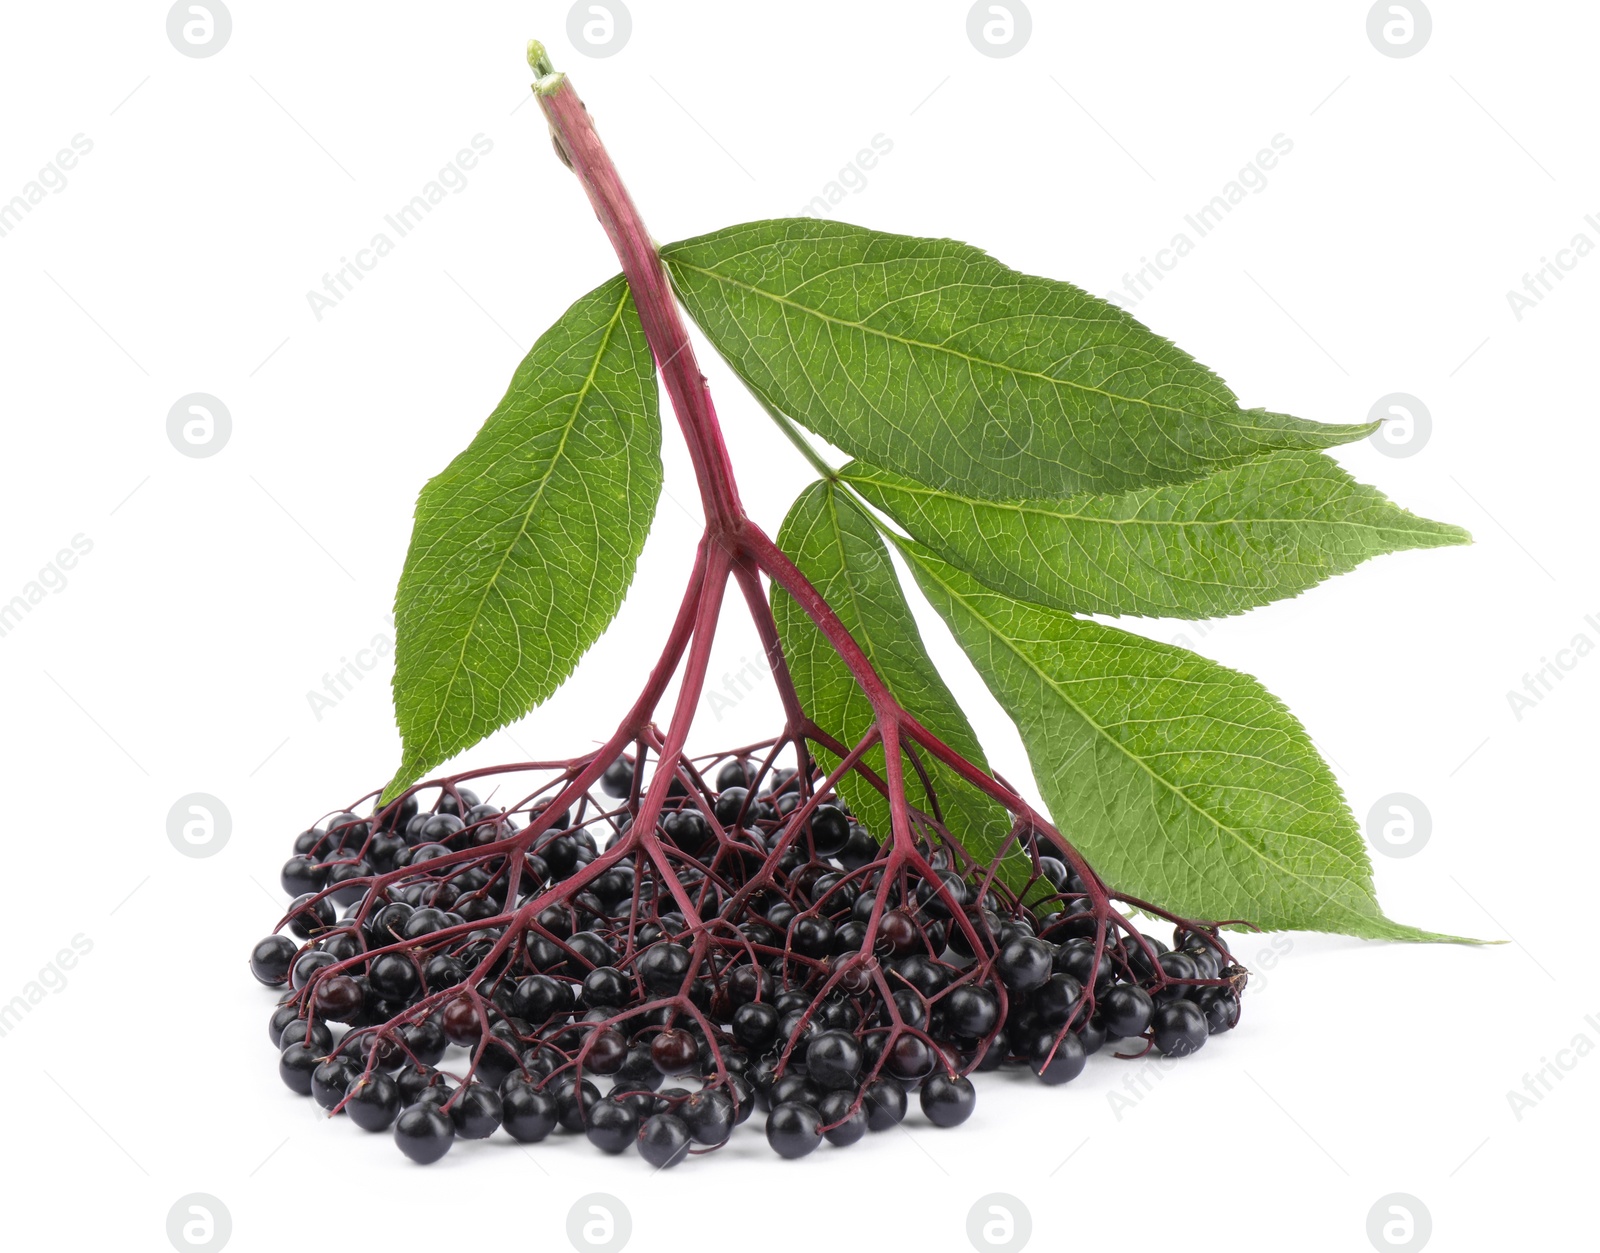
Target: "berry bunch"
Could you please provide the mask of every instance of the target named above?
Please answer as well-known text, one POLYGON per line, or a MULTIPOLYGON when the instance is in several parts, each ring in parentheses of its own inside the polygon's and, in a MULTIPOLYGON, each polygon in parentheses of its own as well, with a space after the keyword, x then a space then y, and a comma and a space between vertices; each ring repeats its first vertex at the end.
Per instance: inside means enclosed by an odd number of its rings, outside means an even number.
POLYGON ((416 789, 362 816, 343 811, 298 836, 280 877, 292 901, 279 929, 255 946, 250 967, 260 983, 289 989, 268 1024, 285 1084, 370 1131, 391 1130, 400 1149, 418 1163, 438 1160, 456 1141, 505 1133, 527 1144, 557 1131, 579 1132, 608 1154, 637 1148, 657 1168, 721 1145, 759 1108, 771 1148, 788 1158, 898 1124, 913 1092, 935 1126, 959 1125, 975 1108, 972 1072, 1025 1064, 1047 1085, 1076 1078, 1093 1052, 1188 1054, 1236 1024, 1245 977, 1215 927, 1176 918, 1143 901, 1116 898, 1175 925, 1173 947, 1134 928, 1077 852, 1031 815, 1020 817, 1001 856, 980 865, 935 816, 906 810, 908 838, 879 841, 852 817, 835 790, 857 755, 826 777, 788 737, 693 761, 667 752, 652 726, 627 755, 469 774, 416 789), (506 809, 479 799, 487 784, 525 795, 506 809))

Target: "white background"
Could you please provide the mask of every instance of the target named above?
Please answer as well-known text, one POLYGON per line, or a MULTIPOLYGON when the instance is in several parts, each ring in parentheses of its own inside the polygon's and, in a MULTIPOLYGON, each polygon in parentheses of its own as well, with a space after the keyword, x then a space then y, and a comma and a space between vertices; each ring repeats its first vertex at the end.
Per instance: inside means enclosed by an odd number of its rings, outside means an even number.
MULTIPOLYGON (((1032 1213, 1032 1247, 1366 1250, 1368 1210, 1389 1192, 1421 1200, 1438 1250, 1550 1244, 1587 1221, 1599 1058, 1558 1051, 1600 1034, 1593 952, 1595 698, 1600 658, 1586 658, 1519 720, 1505 695, 1580 633, 1600 643, 1592 554, 1597 260, 1587 258, 1519 321, 1505 297, 1600 211, 1593 124, 1593 5, 1435 3, 1428 46, 1408 59, 1380 55, 1366 35, 1367 3, 1035 3, 1029 44, 1009 59, 981 56, 966 37, 966 3, 634 4, 631 41, 605 60, 573 49, 563 4, 234 4, 228 45, 206 59, 177 53, 160 3, 7 4, 0 53, 0 201, 11 198, 80 133, 94 148, 0 243, 5 423, 0 602, 20 593, 76 534, 94 547, 0 644, 9 877, 0 1002, 22 992, 76 935, 93 948, 0 1044, 9 1095, 2 1158, 8 1243, 165 1249, 168 1208, 191 1191, 222 1200, 239 1250, 365 1243, 563 1248, 568 1207, 584 1192, 610 1192, 632 1211, 635 1246, 967 1247, 966 1214, 981 1194, 1007 1192, 1032 1213), (1213 625, 1134 624, 1258 675, 1300 715, 1335 767, 1360 820, 1383 794, 1414 794, 1432 815, 1432 839, 1413 857, 1374 856, 1381 900, 1396 919, 1506 945, 1405 947, 1307 935, 1242 939, 1246 962, 1282 950, 1249 991, 1242 1029, 1153 1078, 1129 1109, 1107 1100, 1139 1068, 1100 1057, 1067 1089, 985 1076, 975 1117, 957 1133, 925 1124, 783 1164, 756 1135, 665 1176, 572 1139, 459 1147, 429 1173, 282 1088, 262 1028, 273 998, 249 979, 243 959, 281 904, 275 874, 297 829, 386 779, 398 755, 383 665, 319 720, 306 695, 388 625, 416 489, 470 438, 536 334, 617 266, 574 180, 553 158, 521 58, 531 34, 570 72, 659 239, 801 210, 879 133, 894 147, 833 215, 877 228, 968 239, 1015 266, 1109 293, 1280 132, 1292 154, 1138 306, 1138 316, 1225 375, 1246 404, 1351 423, 1388 392, 1413 393, 1432 412, 1432 439, 1407 460, 1358 443, 1338 457, 1410 509, 1472 529, 1474 547, 1385 557, 1294 600, 1213 625), (494 145, 466 182, 319 322, 306 297, 479 133, 494 145), (167 839, 167 811, 188 792, 213 793, 231 813, 231 839, 214 857, 183 857, 167 839), (165 434, 168 408, 192 391, 225 401, 233 434, 215 457, 181 457, 165 434), (1572 1065, 1519 1119, 1506 1096, 1546 1062, 1572 1065)), ((697 534, 692 476, 669 428, 667 497, 623 615, 550 706, 467 754, 472 764, 575 752, 607 734, 652 659, 697 534)), ((752 512, 772 529, 809 472, 722 367, 707 361, 752 512)), ((1029 778, 1017 741, 935 622, 931 645, 1004 774, 1029 778)), ((777 705, 768 688, 696 734, 701 749, 771 732, 777 705)), ((714 676, 758 655, 730 613, 714 676)))

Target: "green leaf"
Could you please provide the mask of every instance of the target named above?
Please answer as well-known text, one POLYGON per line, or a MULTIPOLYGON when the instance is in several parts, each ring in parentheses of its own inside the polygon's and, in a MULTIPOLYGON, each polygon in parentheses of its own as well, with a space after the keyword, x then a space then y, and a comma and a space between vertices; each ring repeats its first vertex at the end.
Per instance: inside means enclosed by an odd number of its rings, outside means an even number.
POLYGON ((654 364, 628 288, 620 275, 579 299, 543 334, 519 366, 505 396, 468 447, 424 487, 418 498, 414 531, 396 596, 395 710, 404 743, 402 763, 385 795, 393 794, 441 762, 523 715, 554 692, 614 617, 633 576, 661 491, 660 428, 654 364))
POLYGON ((1366 435, 1373 425, 1323 425, 1261 410, 1244 410, 1218 377, 1124 311, 1067 283, 1021 274, 965 243, 885 234, 832 221, 782 219, 738 225, 663 249, 678 294, 711 341, 759 397, 851 455, 936 487, 993 499, 1052 498, 1194 479, 1227 464, 1271 450, 1324 448, 1366 435))
POLYGON ((1389 939, 1449 939, 1390 921, 1375 899, 1368 856, 1337 783, 1296 718, 1255 680, 1185 650, 992 592, 915 542, 899 542, 915 576, 1022 735, 1039 787, 1058 827, 1112 886, 1192 918, 1247 921, 1265 929, 1309 929, 1389 939))
MULTIPOLYGON (((975 734, 928 656, 885 547, 871 519, 831 482, 814 482, 793 502, 776 541, 833 609, 897 700, 945 743, 981 769, 984 759, 975 734)), ((774 585, 771 604, 800 703, 818 725, 849 749, 872 728, 872 708, 837 653, 793 598, 774 585)), ((990 861, 1011 829, 1007 813, 926 754, 922 753, 946 827, 980 863, 990 861)), ((872 787, 853 777, 842 781, 841 791, 849 806, 880 841, 889 837, 889 806, 872 787)), ((906 793, 914 806, 928 813, 934 812, 910 763, 906 767, 906 793)), ((884 778, 884 754, 881 745, 866 755, 865 763, 884 778)), ((818 748, 823 763, 835 765, 839 759, 818 748)))
POLYGON ((1466 531, 1409 514, 1317 452, 1286 452, 1267 455, 1214 472, 1201 480, 1110 495, 1083 494, 1060 500, 988 501, 928 486, 856 461, 839 474, 919 541, 991 588, 1019 599, 1073 612, 1200 618, 1231 614, 1296 594, 1379 553, 1470 542, 1466 531))

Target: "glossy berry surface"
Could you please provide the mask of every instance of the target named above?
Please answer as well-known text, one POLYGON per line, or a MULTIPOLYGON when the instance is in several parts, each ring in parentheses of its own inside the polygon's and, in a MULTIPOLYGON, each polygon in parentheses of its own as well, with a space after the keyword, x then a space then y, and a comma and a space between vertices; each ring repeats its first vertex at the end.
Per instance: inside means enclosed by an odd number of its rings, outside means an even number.
POLYGON ((260 983, 270 986, 280 985, 286 982, 297 951, 295 943, 287 936, 276 934, 259 941, 251 953, 250 962, 251 973, 260 983))
POLYGON ((1158 1006, 1152 1017, 1152 1033, 1155 1046, 1162 1054, 1173 1057, 1184 1057, 1200 1049, 1206 1042, 1210 1032, 1205 1014, 1195 1002, 1185 999, 1177 999, 1158 1006))
POLYGON ((396 1144, 405 1155, 413 1161, 425 1165, 438 1161, 450 1150, 455 1138, 455 1131, 451 1119, 430 1102, 409 1107, 400 1113, 394 1124, 394 1136, 396 1144))
POLYGON ((868 1120, 864 1105, 853 1092, 834 1091, 825 1096, 817 1109, 826 1128, 823 1134, 825 1139, 831 1144, 838 1147, 847 1147, 857 1142, 868 1133, 868 1120))
POLYGON ((1070 1081, 1082 1073, 1087 1060, 1085 1050, 1077 1036, 1069 1032, 1057 1042, 1055 1029, 1046 1028, 1036 1032, 1030 1043, 1028 1055, 1029 1064, 1039 1078, 1047 1085, 1059 1085, 1070 1081))
MULTIPOLYGON (((698 1144, 715 1147, 727 1142, 735 1124, 735 1109, 733 1100, 725 1093, 717 1090, 702 1090, 687 1097, 677 1111, 688 1128, 692 1137, 698 1144)), ((744 1110, 747 1115, 749 1107, 748 1101, 744 1110)))
POLYGON ((820 1129, 822 1122, 819 1110, 809 1105, 793 1102, 775 1105, 767 1117, 766 1134, 769 1145, 782 1157, 792 1159, 804 1156, 816 1149, 822 1138, 820 1129))
POLYGON ((907 1110, 907 1098, 904 1088, 890 1080, 878 1079, 867 1085, 863 1098, 863 1107, 866 1111, 869 1131, 885 1131, 899 1125, 904 1120, 907 1110))
POLYGON ((640 1122, 639 1115, 631 1105, 617 1100, 605 1099, 596 1102, 587 1113, 585 1133, 590 1142, 607 1154, 620 1154, 632 1145, 639 1134, 640 1122))
POLYGON ((1019 937, 1004 945, 997 955, 995 964, 1001 978, 1009 990, 1020 993, 1030 991, 1043 985, 1051 974, 1053 954, 1049 944, 1035 937, 1019 937))
POLYGON ((919 1099, 923 1114, 937 1127, 953 1127, 965 1122, 974 1111, 976 1102, 975 1087, 966 1076, 937 1073, 928 1078, 921 1087, 919 1099))
POLYGON ((683 1120, 669 1113, 651 1115, 640 1125, 638 1135, 638 1148, 641 1156, 652 1166, 658 1169, 665 1169, 676 1165, 688 1156, 692 1144, 690 1130, 683 1120))
POLYGON ((394 1080, 382 1072, 376 1072, 366 1078, 356 1077, 349 1083, 344 1111, 356 1125, 369 1132, 379 1132, 388 1129, 394 1122, 400 1110, 399 1092, 394 1080))
POLYGON ((839 1030, 829 1030, 812 1037, 807 1044, 805 1055, 808 1076, 813 1083, 824 1090, 855 1089, 863 1058, 861 1046, 850 1032, 839 1030))
POLYGON ((556 1128, 558 1117, 558 1106, 552 1095, 519 1078, 502 1089, 502 1124, 509 1135, 520 1143, 535 1143, 543 1140, 556 1128))
POLYGON ((1113 1037, 1134 1037, 1142 1035, 1149 1026, 1155 1006, 1148 992, 1135 984, 1122 983, 1114 986, 1106 992, 1099 1002, 1099 1013, 1106 1033, 1113 1037))
POLYGON ((450 1113, 457 1135, 464 1139, 480 1139, 489 1137, 500 1127, 503 1115, 502 1101, 497 1092, 479 1083, 472 1083, 461 1089, 450 1106, 450 1113))
POLYGON ((310 1096, 312 1092, 312 1074, 322 1062, 317 1050, 302 1043, 292 1043, 281 1052, 279 1062, 279 1073, 283 1082, 292 1091, 303 1096, 310 1096))

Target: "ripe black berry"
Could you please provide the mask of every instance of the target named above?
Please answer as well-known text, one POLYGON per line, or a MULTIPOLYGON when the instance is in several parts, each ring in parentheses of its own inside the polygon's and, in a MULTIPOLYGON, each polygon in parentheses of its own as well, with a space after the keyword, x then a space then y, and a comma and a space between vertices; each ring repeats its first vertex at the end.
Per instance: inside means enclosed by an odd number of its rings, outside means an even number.
POLYGON ((1069 1032, 1056 1043, 1056 1028, 1041 1028, 1036 1030, 1027 1042, 1027 1058, 1036 1075, 1046 1084, 1058 1085, 1069 1081, 1081 1073, 1086 1063, 1086 1053, 1077 1035, 1069 1032))
POLYGON ((842 810, 832 805, 819 805, 812 815, 810 822, 813 847, 818 857, 827 858, 835 856, 846 848, 850 835, 850 822, 842 810))
POLYGON ((500 1126, 502 1119, 502 1099, 494 1090, 479 1083, 470 1083, 460 1090, 450 1108, 451 1117, 457 1134, 464 1139, 480 1139, 489 1137, 500 1126))
POLYGON ((285 862, 280 872, 280 882, 285 892, 291 896, 316 893, 327 883, 328 869, 313 856, 298 855, 285 862))
POLYGON ((1054 961, 1055 970, 1073 975, 1080 985, 1088 986, 1092 981, 1097 984, 1111 978, 1113 965, 1109 952, 1102 949, 1098 964, 1095 959, 1095 941, 1088 937, 1080 937, 1068 941, 1057 951, 1054 961))
POLYGON ((875 1079, 867 1085, 866 1095, 861 1102, 861 1107, 867 1111, 867 1131, 888 1131, 892 1127, 898 1127, 906 1117, 906 1089, 889 1079, 875 1079))
POLYGON ((1019 937, 1005 944, 996 956, 996 968, 1007 988, 1014 992, 1027 992, 1039 987, 1048 979, 1051 973, 1053 953, 1048 943, 1033 937, 1019 937))
POLYGON ((691 1131, 681 1118, 669 1113, 659 1113, 648 1118, 639 1126, 638 1147, 641 1155, 651 1166, 662 1169, 676 1165, 688 1155, 691 1143, 691 1131))
MULTIPOLYGON (((694 1092, 678 1107, 678 1112, 696 1143, 708 1146, 717 1146, 727 1141, 735 1123, 735 1113, 733 1101, 726 1093, 712 1089, 694 1092)), ((744 1111, 747 1117, 750 1103, 746 1099, 744 1111)))
POLYGON ((763 1053, 776 1042, 779 1023, 779 1013, 770 1003, 753 1001, 738 1006, 732 1015, 731 1030, 736 1041, 756 1054, 763 1053))
POLYGON ((295 1043, 303 1043, 314 1049, 319 1055, 326 1055, 332 1048, 333 1043, 331 1031, 326 1024, 318 1020, 309 1021, 296 1017, 285 1024, 278 1042, 280 1051, 295 1043))
POLYGON ((678 991, 689 969, 690 951, 682 945, 670 942, 652 944, 639 956, 638 971, 646 986, 658 994, 669 995, 678 991))
POLYGON ((832 922, 824 916, 807 915, 796 918, 789 930, 789 943, 792 951, 808 957, 818 958, 828 955, 832 949, 834 937, 834 928, 832 922))
POLYGON ((397 1085, 388 1075, 375 1071, 365 1077, 357 1076, 349 1082, 345 1111, 356 1125, 370 1132, 384 1131, 393 1124, 401 1107, 397 1085))
POLYGON ((521 1143, 534 1143, 545 1139, 557 1124, 558 1114, 557 1101, 548 1093, 541 1090, 518 1074, 510 1078, 502 1086, 501 1093, 503 1125, 510 1136, 521 1143))
POLYGON ((311 1094, 319 1106, 331 1112, 343 1099, 350 1083, 358 1073, 345 1058, 334 1057, 323 1060, 311 1073, 311 1094))
POLYGON ((934 1125, 941 1127, 957 1126, 969 1118, 975 1106, 975 1090, 970 1080, 964 1076, 936 1072, 923 1083, 920 1094, 920 1102, 923 1112, 934 1125))
POLYGON ((645 1043, 631 1048, 613 1081, 624 1090, 641 1089, 654 1090, 660 1087, 664 1074, 655 1066, 650 1045, 645 1043))
POLYGON ((282 1047, 280 1039, 288 1025, 299 1018, 299 1010, 293 1003, 283 1003, 276 1007, 269 1019, 268 1030, 269 1039, 275 1047, 282 1047))
POLYGON ((620 799, 628 797, 632 790, 635 772, 633 763, 625 758, 619 758, 606 768, 600 779, 600 786, 606 795, 620 799))
POLYGON ((430 1066, 441 1060, 449 1043, 437 1021, 433 1019, 427 1019, 417 1023, 409 1024, 401 1030, 401 1037, 411 1057, 422 1064, 430 1066))
POLYGON ((517 984, 512 996, 511 1013, 535 1025, 541 1025, 557 1013, 570 1010, 572 1002, 568 986, 552 976, 542 974, 529 976, 517 984))
POLYGON ((878 855, 879 849, 877 842, 865 828, 852 823, 847 841, 844 847, 837 855, 837 860, 848 870, 855 870, 870 864, 878 855))
POLYGON ((1049 1027, 1058 1028, 1066 1024, 1078 1008, 1083 992, 1080 982, 1070 974, 1058 973, 1051 975, 1035 993, 1032 1004, 1041 1022, 1049 1027))
POLYGON ((1194 961, 1202 978, 1218 978, 1222 968, 1222 960, 1217 951, 1202 941, 1196 939, 1190 946, 1182 950, 1194 961))
POLYGON ((1158 1005, 1188 995, 1193 989, 1181 985, 1203 978, 1199 965, 1191 954, 1183 952, 1166 952, 1159 955, 1158 964, 1169 980, 1179 981, 1176 985, 1170 984, 1162 988, 1154 994, 1153 998, 1158 1005))
POLYGON ((259 941, 252 951, 250 961, 252 975, 261 983, 269 986, 282 985, 287 979, 298 948, 290 938, 281 934, 274 934, 259 941))
POLYGON ((1205 1015, 1194 1002, 1186 999, 1177 999, 1158 1006, 1152 1017, 1153 1037, 1156 1049, 1167 1056, 1180 1057, 1193 1053, 1204 1045, 1209 1035, 1209 1030, 1205 1015))
POLYGON ((600 936, 590 929, 574 933, 566 942, 567 947, 576 955, 576 960, 569 961, 569 974, 580 979, 592 969, 603 967, 615 967, 618 960, 617 952, 600 936))
POLYGON ((621 971, 607 964, 591 970, 583 977, 582 990, 583 1001, 586 1006, 611 1008, 620 1007, 627 1003, 632 990, 632 982, 621 971))
POLYGON ((1216 988, 1208 988, 1200 1003, 1205 1013, 1210 1034, 1218 1034, 1230 1030, 1237 1025, 1240 1014, 1240 1003, 1236 995, 1228 990, 1216 988))
POLYGON ((614 1099, 601 1099, 594 1104, 587 1113, 585 1132, 589 1141, 606 1153, 619 1154, 632 1145, 639 1136, 640 1124, 639 1115, 631 1105, 614 1099))
POLYGON ((576 1087, 568 1076, 556 1082, 553 1094, 557 1103, 559 1125, 565 1130, 574 1132, 583 1130, 589 1113, 600 1099, 599 1089, 586 1078, 576 1087))
POLYGON ((387 998, 403 1001, 408 1000, 420 990, 420 977, 410 958, 400 953, 390 953, 379 957, 373 961, 367 976, 374 991, 387 998))
POLYGON ((445 1155, 455 1138, 455 1130, 451 1119, 432 1103, 420 1103, 407 1108, 400 1113, 394 1125, 394 1137, 397 1145, 406 1156, 421 1164, 431 1164, 445 1155))
POLYGON ((823 1090, 853 1090, 856 1086, 863 1059, 862 1049, 854 1036, 844 1030, 826 1030, 812 1037, 806 1045, 805 1058, 809 1078, 823 1090))
POLYGON ((312 1074, 321 1063, 321 1056, 313 1047, 297 1042, 286 1046, 280 1055, 279 1074, 286 1086, 301 1096, 310 1096, 312 1091, 312 1074))
POLYGON ((999 999, 987 988, 969 984, 959 986, 950 992, 943 1002, 944 1021, 950 1032, 960 1039, 969 1041, 981 1039, 994 1029, 999 1020, 999 999))
POLYGON ((868 1120, 864 1103, 857 1105, 857 1094, 851 1091, 832 1091, 824 1097, 818 1109, 824 1125, 835 1124, 823 1133, 831 1145, 845 1147, 855 1143, 864 1137, 868 1129, 868 1120))
POLYGON ((1134 984, 1119 983, 1108 989, 1098 1002, 1099 1016, 1108 1036, 1125 1038, 1141 1036, 1149 1025, 1154 1008, 1150 995, 1142 988, 1134 984))
POLYGON ((287 919, 290 930, 303 940, 312 939, 335 924, 336 916, 333 904, 329 899, 314 900, 311 894, 302 894, 293 900, 287 910, 287 919))
POLYGON ((821 1141, 821 1116, 818 1110, 810 1105, 790 1102, 776 1105, 767 1117, 766 1136, 770 1146, 781 1156, 788 1159, 796 1159, 812 1152, 821 1141))
POLYGON ((742 786, 736 786, 721 791, 714 805, 714 813, 719 822, 727 826, 735 823, 746 804, 749 790, 742 786))
POLYGON ((895 1040, 889 1051, 886 1067, 889 1073, 900 1080, 913 1083, 920 1080, 932 1071, 936 1063, 934 1052, 922 1038, 908 1034, 903 1034, 895 1040))
POLYGON ((373 873, 372 866, 363 860, 336 863, 329 868, 327 879, 329 886, 334 889, 330 894, 333 902, 340 906, 352 905, 363 898, 367 890, 365 884, 352 881, 369 878, 373 873))
POLYGON ((736 786, 747 787, 754 777, 756 772, 753 763, 746 759, 736 759, 726 762, 719 770, 715 779, 716 789, 720 792, 736 786))
POLYGON ((442 1074, 431 1068, 412 1068, 403 1069, 397 1077, 396 1082, 403 1107, 427 1101, 443 1104, 454 1089, 442 1074))

